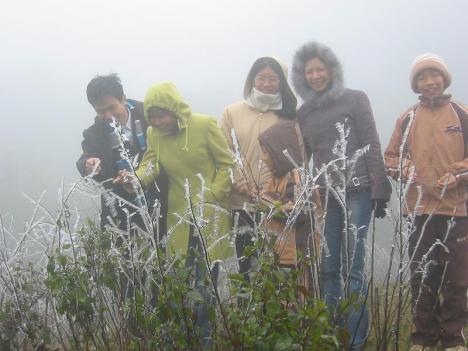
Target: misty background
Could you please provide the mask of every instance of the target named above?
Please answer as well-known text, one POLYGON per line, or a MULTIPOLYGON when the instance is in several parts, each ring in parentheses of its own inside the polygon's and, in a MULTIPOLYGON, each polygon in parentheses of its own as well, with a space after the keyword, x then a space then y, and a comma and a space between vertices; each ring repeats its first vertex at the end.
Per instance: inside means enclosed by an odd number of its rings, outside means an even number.
MULTIPOLYGON (((88 82, 97 74, 120 73, 127 97, 142 100, 148 87, 155 83, 168 80, 174 82, 194 111, 219 116, 225 106, 242 98, 244 80, 251 65, 260 56, 275 55, 291 66, 291 59, 296 49, 306 41, 317 40, 327 44, 335 51, 343 66, 346 86, 365 91, 371 100, 383 148, 387 145, 396 118, 417 99, 411 90, 408 77, 413 58, 424 52, 434 52, 444 57, 454 78, 449 90, 458 101, 468 102, 468 51, 466 46, 468 1, 402 1, 336 1, 220 0, 198 1, 120 1, 3 0, 0 15, 0 98, 2 130, 0 140, 0 214, 4 220, 14 218, 14 227, 21 231, 31 215, 33 206, 21 193, 37 198, 45 190, 43 203, 53 213, 59 208, 58 189, 68 187, 79 178, 75 163, 81 152, 82 131, 92 123, 95 113, 86 100, 85 90, 88 82)), ((98 209, 99 201, 89 199, 81 202, 80 215, 94 217, 98 209)))

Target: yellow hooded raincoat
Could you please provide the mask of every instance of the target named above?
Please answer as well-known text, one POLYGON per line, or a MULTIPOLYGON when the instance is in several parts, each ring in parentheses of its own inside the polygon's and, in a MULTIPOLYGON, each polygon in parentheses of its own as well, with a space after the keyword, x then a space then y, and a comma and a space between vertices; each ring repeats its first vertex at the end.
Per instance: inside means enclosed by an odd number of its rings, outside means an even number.
POLYGON ((148 112, 151 107, 157 107, 171 111, 178 116, 178 134, 172 135, 164 132, 153 126, 148 127, 147 134, 148 147, 137 173, 144 187, 152 182, 159 173, 159 164, 165 169, 169 178, 168 215, 168 248, 170 253, 187 254, 190 222, 194 221, 189 211, 188 188, 193 205, 193 213, 196 217, 211 260, 223 259, 233 255, 233 250, 229 240, 230 222, 228 210, 229 196, 231 191, 233 160, 226 140, 213 117, 192 113, 189 106, 183 99, 172 83, 161 83, 150 88, 144 100, 144 113, 149 125, 148 112))

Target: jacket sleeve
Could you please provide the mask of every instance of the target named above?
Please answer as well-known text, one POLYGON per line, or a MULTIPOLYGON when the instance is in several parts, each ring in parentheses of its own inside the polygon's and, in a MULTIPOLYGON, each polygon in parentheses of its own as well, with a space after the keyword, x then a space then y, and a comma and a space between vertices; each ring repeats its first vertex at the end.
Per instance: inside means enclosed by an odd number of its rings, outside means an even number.
MULTIPOLYGON (((96 144, 93 140, 88 134, 87 129, 83 133, 83 139, 81 143, 82 149, 82 153, 76 163, 77 168, 82 177, 85 177, 88 173, 85 165, 87 160, 94 157, 99 158, 103 161, 100 156, 99 150, 96 144)), ((98 181, 103 181, 104 179, 103 175, 98 173, 93 178, 98 181)))
POLYGON ((381 199, 384 200, 389 200, 391 195, 392 189, 386 174, 385 168, 381 151, 381 147, 372 111, 369 100, 366 94, 359 91, 356 100, 356 125, 361 147, 369 145, 369 150, 364 156, 370 179, 371 185, 371 195, 373 200, 381 199))
POLYGON ((234 152, 234 147, 232 138, 231 133, 231 131, 233 127, 231 116, 228 108, 226 107, 223 112, 221 118, 219 122, 219 126, 226 139, 230 149, 234 152))
POLYGON ((308 165, 309 162, 312 156, 312 151, 306 139, 306 137, 303 133, 304 130, 302 124, 305 119, 306 119, 305 114, 305 109, 304 105, 298 109, 297 113, 298 125, 298 129, 299 129, 302 142, 304 155, 305 164, 308 165))
POLYGON ((156 136, 153 136, 153 130, 150 126, 147 130, 147 148, 144 154, 141 162, 137 170, 136 169, 136 174, 140 181, 142 186, 146 187, 152 182, 156 179, 160 172, 158 156, 158 149, 157 143, 156 136))
POLYGON ((216 202, 220 202, 227 198, 231 194, 232 176, 232 172, 234 165, 233 159, 229 150, 228 144, 225 137, 214 119, 209 118, 207 125, 207 143, 209 152, 213 158, 216 169, 216 174, 211 184, 211 192, 216 202))
POLYGON ((464 143, 467 142, 464 146, 464 159, 460 161, 454 163, 449 167, 449 171, 456 175, 458 177, 468 183, 468 107, 460 103, 457 103, 458 107, 465 112, 462 116, 459 115, 461 127, 463 135, 464 143))
MULTIPOLYGON (((465 180, 463 181, 468 182, 468 156, 462 160, 458 162, 454 163, 450 166, 450 172, 457 176, 461 180, 465 180)), ((466 145, 465 148, 467 149, 466 145)), ((467 155, 467 153, 464 154, 467 155)))
POLYGON ((398 181, 399 172, 400 152, 400 148, 402 141, 401 122, 401 118, 399 118, 396 123, 389 143, 386 149, 384 154, 385 166, 387 170, 394 180, 398 181))
MULTIPOLYGON (((404 130, 403 124, 404 120, 408 117, 409 112, 415 108, 413 107, 400 116, 397 121, 389 143, 385 151, 384 155, 385 165, 387 172, 395 181, 399 181, 400 175, 400 148, 403 141, 403 134, 402 127, 404 130)), ((409 157, 407 157, 407 153, 404 154, 401 166, 402 175, 401 175, 405 182, 407 177, 409 176, 414 165, 409 157)))

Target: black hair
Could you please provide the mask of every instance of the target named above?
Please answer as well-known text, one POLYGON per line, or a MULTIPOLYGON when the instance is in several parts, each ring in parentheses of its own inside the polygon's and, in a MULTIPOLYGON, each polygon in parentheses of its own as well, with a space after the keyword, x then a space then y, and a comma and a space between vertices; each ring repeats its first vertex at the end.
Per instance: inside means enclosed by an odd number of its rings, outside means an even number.
POLYGON ((96 102, 106 96, 111 96, 115 98, 120 101, 122 101, 124 96, 123 88, 120 79, 116 73, 113 73, 108 75, 102 76, 98 75, 94 78, 88 83, 86 91, 87 97, 89 103, 94 106, 96 102))
POLYGON ((296 119, 296 114, 297 100, 287 81, 284 71, 278 61, 272 57, 261 57, 254 62, 247 76, 244 88, 244 97, 247 98, 250 94, 254 85, 254 80, 259 71, 267 67, 272 69, 278 76, 280 80, 280 89, 279 89, 282 101, 282 109, 277 112, 278 116, 288 119, 296 119))

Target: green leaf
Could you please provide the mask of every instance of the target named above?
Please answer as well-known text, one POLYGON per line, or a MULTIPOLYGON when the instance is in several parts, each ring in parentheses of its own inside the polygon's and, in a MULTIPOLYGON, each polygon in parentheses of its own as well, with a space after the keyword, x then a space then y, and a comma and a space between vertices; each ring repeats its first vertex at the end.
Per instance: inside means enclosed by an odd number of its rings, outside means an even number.
POLYGON ((266 303, 266 308, 267 314, 269 317, 273 317, 281 312, 281 306, 278 301, 272 300, 271 300, 266 303))
POLYGON ((193 301, 196 302, 204 302, 203 296, 202 296, 198 290, 194 289, 191 289, 187 294, 188 298, 193 301))
POLYGON ((274 350, 280 351, 287 350, 291 350, 293 342, 292 338, 290 336, 286 335, 285 336, 281 336, 276 342, 274 348, 274 350))
POLYGON ((57 262, 58 262, 60 266, 65 267, 67 263, 68 259, 68 257, 64 255, 59 255, 57 258, 57 262))
POLYGON ((55 265, 53 261, 51 259, 47 265, 47 273, 51 275, 55 273, 55 265))
POLYGON ((214 305, 211 304, 206 307, 208 307, 207 309, 208 317, 210 321, 214 321, 216 318, 216 310, 214 305))

